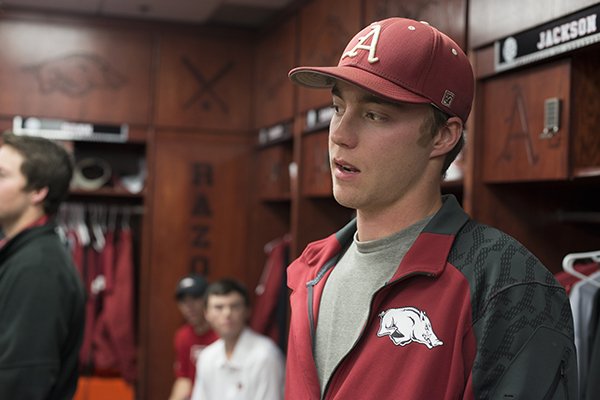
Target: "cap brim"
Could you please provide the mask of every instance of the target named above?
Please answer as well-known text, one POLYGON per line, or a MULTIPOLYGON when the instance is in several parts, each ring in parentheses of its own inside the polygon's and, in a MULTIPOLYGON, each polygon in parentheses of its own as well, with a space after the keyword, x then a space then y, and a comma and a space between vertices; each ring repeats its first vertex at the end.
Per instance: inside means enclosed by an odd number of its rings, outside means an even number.
POLYGON ((183 289, 176 292, 175 297, 177 299, 181 299, 185 297, 190 296, 196 298, 202 297, 204 293, 196 289, 195 290, 188 288, 187 289, 183 289))
POLYGON ((303 86, 314 88, 329 88, 333 86, 337 80, 342 80, 352 84, 386 99, 398 102, 415 103, 432 103, 432 100, 417 94, 397 84, 362 69, 351 66, 338 66, 334 67, 299 67, 292 69, 289 73, 289 78, 294 82, 303 86))

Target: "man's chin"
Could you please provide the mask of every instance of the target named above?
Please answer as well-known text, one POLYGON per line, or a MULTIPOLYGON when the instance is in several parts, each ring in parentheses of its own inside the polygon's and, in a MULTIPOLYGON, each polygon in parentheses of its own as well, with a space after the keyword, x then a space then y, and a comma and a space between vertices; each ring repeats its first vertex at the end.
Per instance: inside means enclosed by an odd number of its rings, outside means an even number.
POLYGON ((341 205, 345 207, 353 209, 357 209, 358 207, 358 203, 357 199, 353 196, 351 196, 341 190, 335 190, 335 188, 334 187, 333 196, 334 194, 334 199, 341 205))

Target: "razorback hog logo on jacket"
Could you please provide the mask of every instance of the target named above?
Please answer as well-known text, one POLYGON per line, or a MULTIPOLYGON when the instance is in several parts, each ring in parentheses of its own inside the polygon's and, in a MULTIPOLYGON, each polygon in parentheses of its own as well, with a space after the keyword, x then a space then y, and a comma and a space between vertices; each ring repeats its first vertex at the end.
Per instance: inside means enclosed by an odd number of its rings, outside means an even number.
POLYGON ((379 314, 380 320, 380 328, 376 336, 382 337, 388 335, 393 343, 396 345, 404 346, 414 341, 425 345, 430 349, 437 346, 443 345, 434 332, 430 321, 425 312, 413 307, 405 307, 391 309, 384 311, 379 314))

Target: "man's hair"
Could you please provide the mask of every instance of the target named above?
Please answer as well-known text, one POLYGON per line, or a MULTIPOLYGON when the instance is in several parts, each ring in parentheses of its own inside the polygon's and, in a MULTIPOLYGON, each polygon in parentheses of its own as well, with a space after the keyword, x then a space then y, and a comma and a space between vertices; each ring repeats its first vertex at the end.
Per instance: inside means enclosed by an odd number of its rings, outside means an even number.
MULTIPOLYGON (((451 116, 432 105, 431 106, 432 111, 430 119, 423 124, 423 129, 433 137, 437 134, 438 130, 445 125, 450 117, 451 116)), ((462 132, 459 140, 451 151, 446 154, 440 175, 444 176, 449 167, 456 158, 464 146, 464 136, 462 132)))
POLYGON ((244 285, 240 282, 234 279, 226 278, 217 281, 209 285, 205 293, 205 299, 208 303, 209 296, 214 295, 220 296, 227 295, 231 293, 239 293, 242 297, 246 306, 249 307, 250 305, 250 299, 248 291, 244 285))
POLYGON ((9 145, 22 155, 23 161, 20 170, 26 179, 25 191, 37 190, 47 187, 48 193, 43 203, 44 212, 48 215, 56 214, 61 203, 67 196, 73 172, 73 161, 71 156, 64 147, 50 140, 44 138, 16 135, 6 131, 2 136, 4 145, 9 145))

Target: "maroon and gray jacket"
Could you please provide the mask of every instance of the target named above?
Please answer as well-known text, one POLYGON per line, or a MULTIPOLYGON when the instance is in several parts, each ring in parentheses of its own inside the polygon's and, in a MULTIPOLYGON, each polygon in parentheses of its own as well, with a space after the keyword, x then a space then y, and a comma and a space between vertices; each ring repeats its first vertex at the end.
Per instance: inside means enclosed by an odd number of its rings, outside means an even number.
MULTIPOLYGON (((287 358, 285 400, 348 399, 545 399, 575 399, 577 395, 577 374, 571 310, 565 291, 538 259, 514 239, 498 230, 470 220, 453 196, 447 196, 442 207, 423 230, 402 261, 392 279, 373 296, 367 321, 353 347, 335 369, 322 397, 313 356, 314 337, 323 287, 337 261, 351 242, 356 228, 355 220, 329 238, 309 244, 303 254, 288 267, 288 285, 292 291, 290 299, 292 311, 287 358)), ((352 296, 352 288, 348 288, 348 296, 352 296)))

